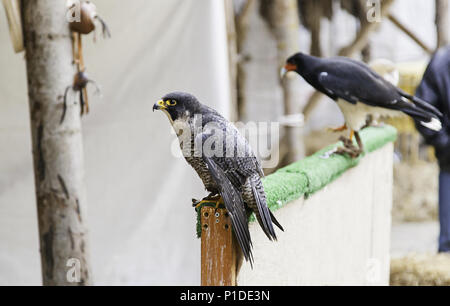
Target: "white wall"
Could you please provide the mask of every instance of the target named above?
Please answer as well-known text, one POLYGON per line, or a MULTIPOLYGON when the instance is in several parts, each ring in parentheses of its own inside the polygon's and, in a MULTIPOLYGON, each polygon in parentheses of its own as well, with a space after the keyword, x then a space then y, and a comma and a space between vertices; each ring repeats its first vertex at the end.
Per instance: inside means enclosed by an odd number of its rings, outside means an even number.
POLYGON ((393 144, 389 144, 365 157, 358 166, 347 171, 338 179, 307 199, 301 199, 293 202, 274 213, 285 229, 285 233, 279 233, 277 242, 270 242, 255 222, 251 226, 251 234, 253 239, 255 264, 252 271, 249 264, 244 264, 238 278, 238 285, 389 285, 390 240, 393 168, 393 144))

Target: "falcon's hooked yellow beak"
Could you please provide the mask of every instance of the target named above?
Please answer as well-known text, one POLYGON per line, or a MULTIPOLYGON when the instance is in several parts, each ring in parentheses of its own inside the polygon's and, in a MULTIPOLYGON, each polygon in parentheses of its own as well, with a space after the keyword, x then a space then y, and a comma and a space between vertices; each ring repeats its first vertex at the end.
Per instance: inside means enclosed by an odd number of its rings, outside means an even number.
POLYGON ((167 106, 168 104, 162 100, 160 100, 154 104, 153 109, 153 113, 156 110, 166 110, 168 106, 167 106))

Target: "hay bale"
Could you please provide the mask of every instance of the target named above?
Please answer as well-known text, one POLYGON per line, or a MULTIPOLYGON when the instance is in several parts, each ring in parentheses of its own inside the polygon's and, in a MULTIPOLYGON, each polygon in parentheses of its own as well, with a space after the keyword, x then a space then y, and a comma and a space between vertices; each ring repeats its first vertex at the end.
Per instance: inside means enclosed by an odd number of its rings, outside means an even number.
POLYGON ((393 259, 391 261, 391 269, 390 282, 391 286, 450 286, 450 254, 439 254, 435 255, 423 254, 412 254, 405 257, 393 259))
POLYGON ((439 168, 437 164, 420 161, 414 164, 404 163, 397 163, 394 167, 394 189, 393 208, 392 213, 394 222, 413 222, 436 221, 438 218, 438 182, 439 168))

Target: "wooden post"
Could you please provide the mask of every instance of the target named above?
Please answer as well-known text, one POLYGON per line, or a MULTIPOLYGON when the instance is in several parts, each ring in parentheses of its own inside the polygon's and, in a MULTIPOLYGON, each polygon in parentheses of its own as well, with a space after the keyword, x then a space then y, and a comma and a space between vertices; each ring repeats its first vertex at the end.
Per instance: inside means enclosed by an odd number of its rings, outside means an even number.
POLYGON ((234 240, 232 231, 231 222, 226 210, 221 208, 217 209, 213 207, 204 206, 201 211, 201 224, 202 228, 201 245, 201 286, 236 286, 236 254, 234 244, 234 240))
POLYGON ((86 203, 84 180, 83 145, 82 141, 79 105, 70 102, 64 122, 60 123, 63 107, 63 97, 66 88, 72 84, 75 69, 73 65, 71 35, 66 17, 66 1, 56 0, 23 0, 22 10, 27 69, 30 113, 35 179, 42 271, 44 285, 91 285, 89 270, 87 235, 84 211, 86 203))

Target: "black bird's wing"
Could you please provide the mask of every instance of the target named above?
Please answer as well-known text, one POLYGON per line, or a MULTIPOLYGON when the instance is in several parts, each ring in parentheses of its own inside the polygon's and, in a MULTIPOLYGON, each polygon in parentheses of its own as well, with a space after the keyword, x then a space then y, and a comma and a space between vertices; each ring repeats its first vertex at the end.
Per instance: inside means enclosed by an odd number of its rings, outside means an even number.
POLYGON ((362 66, 351 62, 347 62, 340 60, 329 60, 329 64, 319 66, 317 73, 319 84, 323 87, 324 93, 331 95, 336 98, 340 98, 354 104, 360 102, 373 106, 392 108, 392 104, 401 97, 390 83, 381 78, 376 77, 374 74, 368 71, 362 66))
POLYGON ((400 96, 405 98, 409 100, 415 104, 420 108, 433 114, 438 118, 443 119, 443 114, 436 108, 425 101, 413 95, 409 95, 402 90, 394 86, 389 82, 387 81, 381 76, 364 63, 350 58, 342 57, 337 57, 333 59, 336 61, 340 61, 344 63, 351 63, 357 65, 366 73, 370 74, 374 78, 378 80, 385 85, 386 88, 391 90, 395 89, 400 96))
POLYGON ((428 123, 434 117, 440 118, 442 115, 438 110, 413 96, 408 95, 388 82, 364 65, 354 63, 354 61, 340 59, 338 60, 328 60, 325 64, 320 66, 316 72, 318 76, 318 82, 324 93, 335 99, 339 98, 354 104, 360 102, 374 107, 378 107, 401 111, 415 118, 428 123), (412 103, 408 102, 408 98, 412 103))

